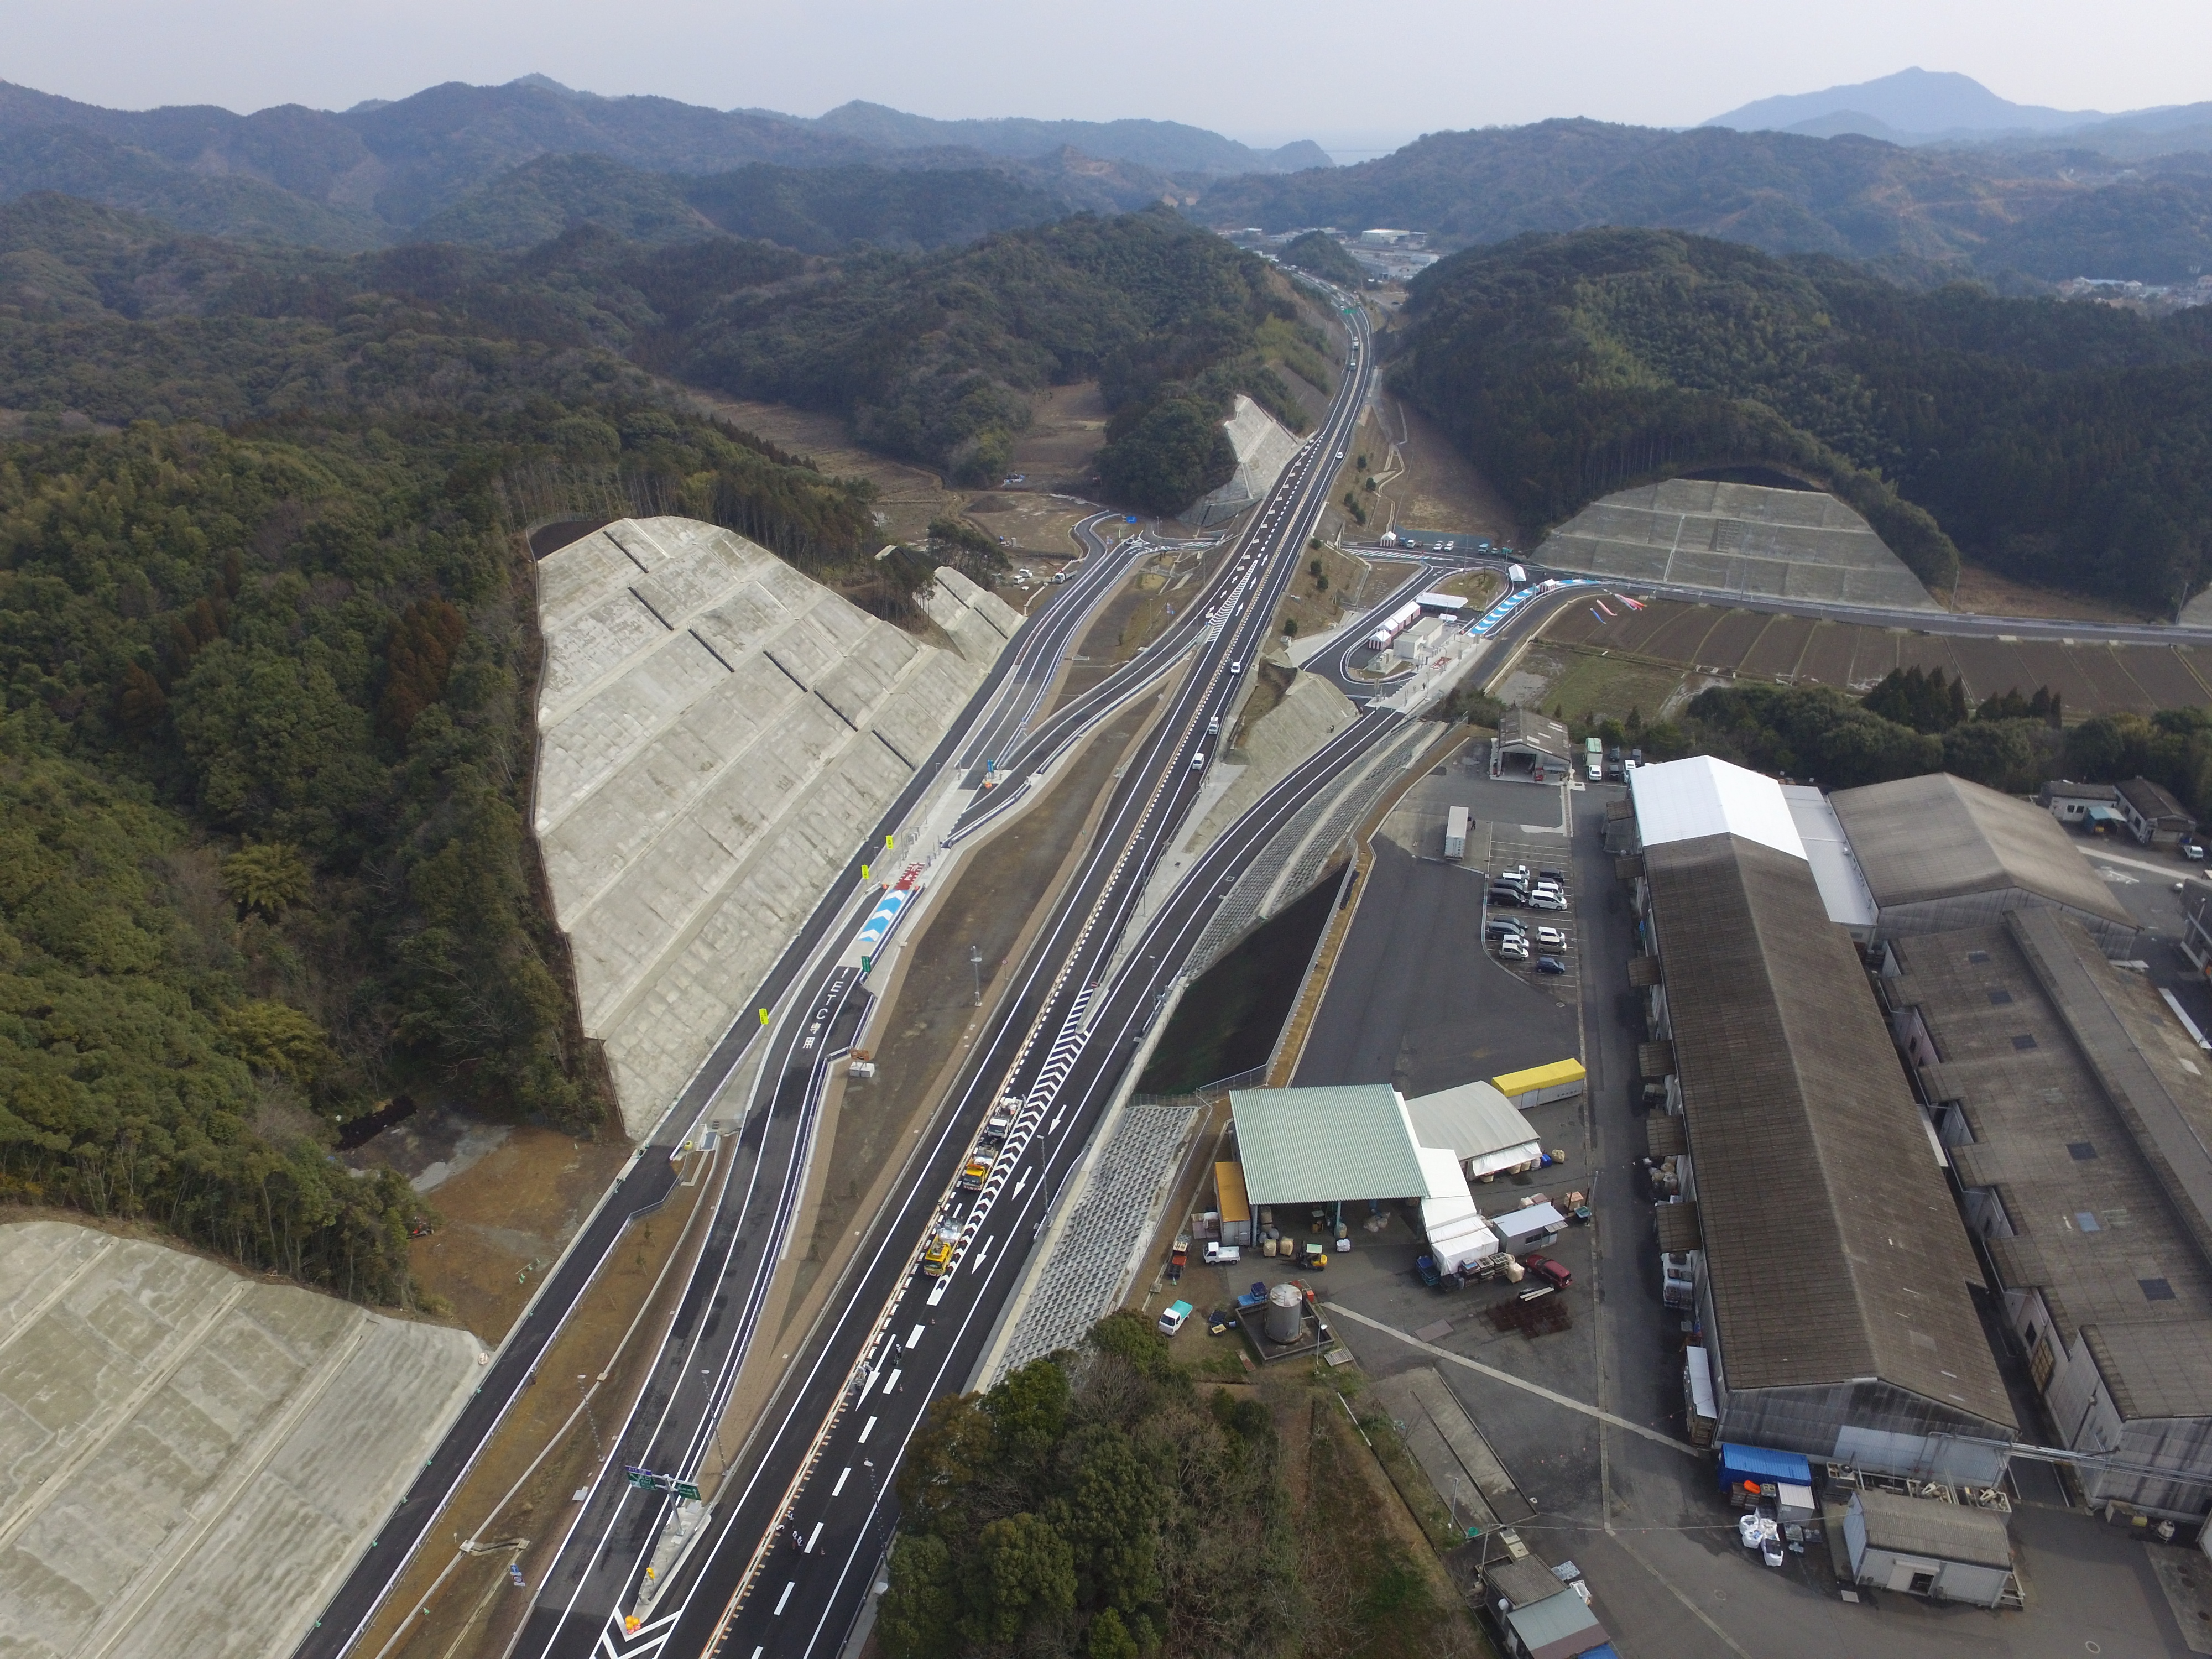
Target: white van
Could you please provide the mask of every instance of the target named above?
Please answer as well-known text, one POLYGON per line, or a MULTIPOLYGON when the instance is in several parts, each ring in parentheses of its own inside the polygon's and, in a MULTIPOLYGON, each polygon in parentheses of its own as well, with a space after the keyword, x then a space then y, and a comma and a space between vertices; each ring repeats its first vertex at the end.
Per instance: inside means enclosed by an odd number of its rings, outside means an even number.
POLYGON ((1158 1328, 1162 1334, 1171 1337, 1178 1334, 1194 1311, 1193 1306, 1188 1301, 1176 1300, 1163 1311, 1158 1322, 1158 1328))

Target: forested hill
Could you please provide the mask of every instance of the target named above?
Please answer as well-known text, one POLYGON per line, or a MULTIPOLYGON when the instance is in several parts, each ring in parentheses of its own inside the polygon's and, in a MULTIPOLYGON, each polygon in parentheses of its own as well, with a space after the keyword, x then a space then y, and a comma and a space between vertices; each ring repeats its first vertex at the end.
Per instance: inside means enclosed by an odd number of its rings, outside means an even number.
POLYGON ((379 268, 337 261, 287 267, 53 198, 0 215, 0 405, 21 412, 0 450, 0 1196, 149 1220, 243 1261, 360 1297, 406 1301, 408 1224, 427 1211, 396 1176, 358 1180, 330 1157, 337 1124, 399 1094, 589 1133, 605 1117, 606 1090, 578 1027, 562 942, 550 921, 526 815, 537 651, 530 571, 514 531, 550 513, 668 510, 729 523, 890 615, 923 572, 909 560, 879 562, 868 493, 671 405, 641 372, 573 328, 566 343, 469 315, 465 305, 374 286, 379 268))
POLYGON ((1709 127, 1680 132, 1574 119, 1474 131, 1434 133, 1375 161, 1322 171, 1222 180, 1206 190, 1194 213, 1214 227, 1397 226, 1427 231, 1449 246, 1499 242, 1522 234, 1615 225, 1668 228, 1740 241, 1777 254, 1810 252, 1883 261, 1907 275, 1947 263, 1996 276, 2015 271, 2047 282, 2089 274, 2172 283, 2212 268, 2212 180, 2201 154, 2164 158, 2123 171, 2087 151, 2045 154, 1906 148, 1853 135, 1832 138, 1709 127))
POLYGON ((1296 318, 1279 273, 1167 212, 1069 220, 926 256, 871 251, 828 259, 726 235, 653 245, 587 226, 518 253, 424 244, 353 256, 222 242, 58 195, 0 206, 0 1197, 151 1219, 211 1249, 355 1296, 405 1301, 408 1225, 427 1210, 395 1176, 357 1181, 330 1157, 337 1127, 398 1095, 589 1133, 604 1121, 607 1090, 579 1019, 526 817, 537 651, 531 575, 516 531, 556 514, 680 513, 732 526, 882 616, 908 616, 928 558, 882 560, 869 489, 691 412, 667 377, 840 411, 866 440, 975 478, 991 476, 1041 387, 1096 376, 1115 413, 1103 471, 1130 498, 1181 507, 1224 471, 1220 418, 1238 388, 1304 422, 1277 362, 1329 380, 1322 336, 1296 318))
POLYGON ((1650 477, 1717 465, 1768 464, 1825 481, 1852 503, 1932 587, 1948 585, 1959 554, 2008 574, 2171 612, 2212 577, 2212 310, 2150 320, 2107 307, 1996 297, 1970 285, 1911 292, 1831 259, 1778 260, 1743 246, 1673 233, 1618 230, 1526 238, 1440 261, 1413 284, 1391 383, 1440 422, 1506 495, 1531 538, 1599 495, 1650 477))

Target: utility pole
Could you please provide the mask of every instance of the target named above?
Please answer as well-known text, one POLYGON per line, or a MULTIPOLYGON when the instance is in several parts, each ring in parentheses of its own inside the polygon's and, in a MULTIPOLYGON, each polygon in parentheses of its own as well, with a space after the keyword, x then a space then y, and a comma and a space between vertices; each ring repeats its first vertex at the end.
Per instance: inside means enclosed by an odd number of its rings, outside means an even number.
POLYGON ((974 1000, 975 1006, 981 1006, 980 969, 981 957, 979 947, 972 944, 969 949, 968 957, 975 980, 974 1000))

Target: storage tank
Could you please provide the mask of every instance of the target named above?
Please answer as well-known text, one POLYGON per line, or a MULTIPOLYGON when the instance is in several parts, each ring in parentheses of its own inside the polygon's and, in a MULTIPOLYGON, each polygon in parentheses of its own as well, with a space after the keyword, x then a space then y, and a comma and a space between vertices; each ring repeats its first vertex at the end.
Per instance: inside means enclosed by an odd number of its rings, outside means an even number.
POLYGON ((1263 1328, 1268 1340, 1277 1345, 1297 1341, 1302 1328, 1303 1295, 1297 1285, 1286 1282, 1275 1285, 1269 1292, 1263 1328))

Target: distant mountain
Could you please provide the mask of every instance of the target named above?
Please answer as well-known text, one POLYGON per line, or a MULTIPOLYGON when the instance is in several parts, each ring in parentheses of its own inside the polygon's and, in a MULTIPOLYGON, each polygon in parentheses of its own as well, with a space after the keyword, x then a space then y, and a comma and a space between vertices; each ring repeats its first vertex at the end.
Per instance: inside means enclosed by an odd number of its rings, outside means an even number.
MULTIPOLYGON (((1837 116, 1855 116, 1887 129, 1867 135, 1887 137, 1893 134, 1953 137, 2023 131, 2055 132, 2112 118, 2094 111, 2069 112, 2008 101, 1963 73, 1929 71, 1915 67, 1871 81, 1811 93, 1769 97, 1712 118, 1704 125, 1746 131, 1780 131, 1815 133, 1814 123, 1831 123, 1837 116)), ((1839 130, 1865 132, 1866 128, 1853 126, 1839 130)), ((1832 136, 1835 127, 1815 136, 1832 136)))
MULTIPOLYGON (((0 202, 46 188, 165 218, 190 229, 261 240, 352 249, 398 240, 518 167, 555 157, 598 157, 641 175, 720 175, 744 167, 997 170, 1071 208, 1120 209, 1193 193, 1171 179, 1329 164, 1310 143, 1263 152, 1200 129, 1165 122, 938 121, 857 103, 813 121, 763 111, 720 111, 655 97, 599 97, 533 75, 501 86, 437 85, 397 101, 370 100, 339 113, 286 105, 244 115, 204 105, 117 112, 0 82, 0 202)), ((617 202, 607 194, 613 175, 604 173, 558 184, 539 174, 519 180, 507 194, 523 217, 567 215, 553 197, 580 189, 638 236, 675 233, 688 210, 654 185, 635 201, 617 202)))
POLYGON ((1003 157, 1030 158, 1070 148, 1092 156, 1129 162, 1170 173, 1222 174, 1290 172, 1334 165, 1328 153, 1309 139, 1270 150, 1257 149, 1209 131, 1170 121, 1133 119, 1097 122, 1017 118, 943 120, 908 114, 876 104, 854 100, 811 122, 814 130, 844 136, 885 149, 962 148, 1003 157))
POLYGON ((596 155, 548 155, 523 165, 479 187, 414 228, 416 239, 512 251, 533 246, 588 222, 629 240, 661 244, 726 233, 814 253, 838 252, 856 243, 927 250, 971 241, 991 232, 1044 223, 1096 202, 1070 198, 1092 193, 1042 188, 1010 172, 992 168, 939 169, 855 167, 800 169, 762 163, 706 175, 646 172, 596 155))
POLYGON ((1523 233, 1626 225, 1692 231, 1783 254, 1821 253, 1882 262, 1893 275, 1931 282, 1969 269, 1996 277, 2010 270, 2049 282, 2088 273, 2170 282, 2212 267, 2212 217, 2201 156, 2180 156, 2138 170, 2118 170, 2095 155, 1904 147, 1852 135, 1829 138, 1708 126, 1678 132, 1575 119, 1470 132, 1433 133, 1380 160, 1321 172, 1224 180, 1206 190, 1194 212, 1208 225, 1284 231, 1325 224, 1351 229, 1385 225, 1425 230, 1445 246, 1498 242, 1523 233))

